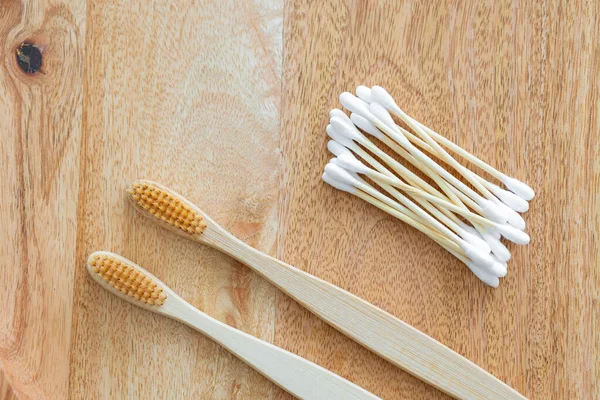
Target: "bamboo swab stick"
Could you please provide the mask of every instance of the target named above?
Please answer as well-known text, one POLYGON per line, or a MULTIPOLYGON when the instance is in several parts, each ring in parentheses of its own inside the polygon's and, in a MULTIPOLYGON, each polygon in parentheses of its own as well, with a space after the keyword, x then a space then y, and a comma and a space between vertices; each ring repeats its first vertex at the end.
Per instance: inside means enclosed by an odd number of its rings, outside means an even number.
MULTIPOLYGON (((413 213, 419 216, 421 220, 425 221, 443 234, 451 241, 457 244, 464 254, 477 264, 487 268, 493 268, 494 261, 489 254, 489 247, 486 252, 481 250, 465 241, 434 218, 426 213, 412 202, 406 198, 402 197, 403 204, 413 213)), ((349 173, 339 166, 330 163, 325 168, 325 172, 333 178, 340 182, 353 186, 394 208, 394 202, 371 187, 353 178, 349 173)))
MULTIPOLYGON (((464 167, 471 173, 474 179, 476 179, 493 194, 509 207, 518 212, 526 212, 529 208, 528 202, 512 192, 503 189, 464 167)), ((391 141, 388 136, 383 134, 377 127, 367 120, 356 113, 352 113, 350 116, 351 121, 359 128, 382 141, 400 155, 412 164, 416 166, 415 162, 418 163, 403 148, 398 146, 395 142, 391 141)), ((395 129, 398 130, 412 142, 424 150, 437 157, 438 153, 423 140, 396 124, 395 129)))
MULTIPOLYGON (((456 153, 460 155, 498 179, 510 190, 525 200, 531 200, 535 195, 533 189, 526 184, 514 178, 508 176, 494 168, 439 134, 423 125, 423 128, 433 137, 456 153)), ((371 90, 371 99, 375 98, 399 117, 402 111, 393 98, 385 89, 379 86, 374 86, 371 90)))
POLYGON ((487 217, 498 222, 504 222, 508 221, 512 226, 522 230, 525 228, 525 222, 522 217, 511 208, 507 206, 499 200, 490 192, 481 185, 478 180, 470 177, 475 174, 469 170, 464 168, 464 175, 483 188, 488 199, 480 195, 460 181, 414 146, 399 130, 386 109, 382 106, 375 102, 371 103, 368 109, 362 100, 358 99, 349 93, 343 93, 339 98, 344 101, 346 107, 350 107, 362 114, 362 116, 370 120, 387 134, 404 147, 423 164, 438 173, 447 181, 453 185, 452 189, 465 201, 461 194, 465 194, 481 206, 487 217))
MULTIPOLYGON (((414 146, 405 138, 392 129, 369 109, 362 101, 350 93, 346 92, 340 95, 340 101, 345 108, 362 116, 371 122, 376 126, 395 140, 412 154, 418 160, 437 173, 447 181, 477 203, 483 210, 487 217, 497 222, 505 223, 508 219, 505 213, 493 202, 482 197, 467 186, 414 146)), ((381 109, 374 108, 376 111, 381 109)))
MULTIPOLYGON (((408 170, 404 166, 393 159, 379 149, 363 135, 358 131, 352 132, 349 127, 340 117, 335 117, 331 119, 332 124, 330 129, 328 126, 328 134, 334 138, 339 137, 334 134, 340 131, 346 133, 345 138, 350 139, 348 136, 362 144, 368 149, 383 159, 401 175, 408 170)), ((444 201, 443 205, 448 209, 453 211, 471 220, 499 230, 510 240, 520 244, 527 244, 529 241, 529 236, 524 232, 506 225, 491 221, 487 218, 482 217, 454 204, 444 201)), ((418 194, 429 201, 439 203, 443 200, 410 188, 414 194, 418 194)), ((410 175, 416 176, 410 171, 410 175)), ((362 157, 364 154, 358 153, 362 157)))
POLYGON ((322 177, 325 182, 339 190, 347 192, 356 196, 380 209, 385 212, 409 224, 428 236, 462 262, 482 281, 488 285, 493 287, 497 287, 499 283, 498 277, 503 277, 506 273, 506 266, 499 263, 492 269, 484 268, 468 259, 453 243, 445 240, 443 236, 434 234, 419 222, 413 219, 409 222, 406 215, 361 191, 354 187, 338 181, 325 172, 322 177))
MULTIPOLYGON (((326 130, 329 137, 342 146, 354 152, 380 172, 392 177, 396 176, 388 170, 351 140, 336 132, 331 125, 328 125, 326 130)), ((500 260, 504 262, 509 260, 511 255, 507 248, 498 240, 500 236, 496 237, 491 234, 488 230, 481 225, 472 221, 474 233, 480 236, 490 247, 494 253, 500 260)), ((413 174, 410 170, 406 170, 408 175, 403 175, 405 179, 415 187, 421 187, 428 192, 442 198, 445 196, 437 190, 419 177, 413 174), (414 181, 410 180, 412 176, 416 179, 414 181)), ((464 223, 458 219, 450 210, 440 207, 441 211, 455 222, 463 227, 464 223)), ((335 109, 331 111, 332 116, 337 116, 341 114, 345 115, 341 110, 335 109)), ((466 212, 468 210, 458 199, 458 203, 466 212)), ((401 174, 401 170, 396 169, 397 173, 401 174)))

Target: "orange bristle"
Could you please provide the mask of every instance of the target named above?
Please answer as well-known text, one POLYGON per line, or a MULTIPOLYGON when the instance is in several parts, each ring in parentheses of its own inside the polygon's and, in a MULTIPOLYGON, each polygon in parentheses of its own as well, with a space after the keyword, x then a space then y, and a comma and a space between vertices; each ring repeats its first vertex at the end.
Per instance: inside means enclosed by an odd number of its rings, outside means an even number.
POLYGON ((167 297, 162 288, 149 277, 128 263, 107 255, 94 255, 89 262, 89 264, 95 273, 116 289, 144 303, 152 305, 162 305, 167 297))
POLYGON ((167 190, 161 188, 156 185, 149 182, 134 182, 129 190, 129 194, 136 205, 156 217, 188 234, 194 235, 202 233, 207 226, 202 216, 189 205, 167 190))

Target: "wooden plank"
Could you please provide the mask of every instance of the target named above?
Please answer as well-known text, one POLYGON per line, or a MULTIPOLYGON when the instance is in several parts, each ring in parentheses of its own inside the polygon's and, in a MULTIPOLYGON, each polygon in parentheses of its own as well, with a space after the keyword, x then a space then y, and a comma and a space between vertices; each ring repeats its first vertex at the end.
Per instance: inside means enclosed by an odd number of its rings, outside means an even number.
POLYGON ((0 369, 0 399, 5 400, 16 400, 17 398, 16 394, 12 388, 3 372, 0 369))
MULTIPOLYGON (((598 5, 581 2, 484 2, 428 3, 414 1, 382 2, 363 1, 320 3, 297 0, 287 4, 284 29, 283 156, 284 186, 278 257, 369 300, 451 347, 531 398, 596 398, 599 393, 598 309, 600 251, 596 245, 600 223, 598 191, 600 176, 598 165, 600 49, 594 38, 598 36, 598 5), (526 216, 533 242, 527 247, 510 246, 513 253, 508 275, 497 289, 486 288, 463 267, 421 234, 355 198, 325 186, 318 179, 327 160, 325 125, 331 108, 340 106, 336 97, 344 90, 352 90, 359 84, 380 84, 388 88, 406 111, 499 168, 530 183, 539 192, 526 216)), ((384 398, 441 398, 446 397, 348 340, 284 296, 278 296, 276 343, 339 373, 384 398)))
POLYGON ((83 266, 89 253, 99 249, 117 252, 149 270, 192 304, 220 320, 263 339, 273 341, 275 288, 230 258, 168 232, 141 218, 126 201, 124 189, 134 179, 147 178, 159 181, 186 195, 232 232, 258 248, 273 254, 276 242, 279 182, 279 128, 283 2, 279 1, 256 1, 242 5, 235 1, 165 2, 94 1, 88 4, 89 30, 87 35, 85 129, 83 185, 80 198, 74 325, 70 396, 74 398, 166 398, 172 396, 191 398, 244 399, 283 398, 283 391, 204 336, 178 323, 140 310, 105 292, 87 276, 83 266))
POLYGON ((3 139, 0 154, 0 228, 0 304, 0 365, 4 371, 4 379, 11 382, 11 392, 23 398, 66 398, 68 386, 73 278, 75 260, 80 157, 79 152, 82 133, 82 87, 85 28, 85 1, 10 1, 0 2, 0 56, 3 61, 0 65, 0 130, 3 139), (25 40, 42 50, 42 63, 39 71, 26 75, 17 63, 16 51, 25 40))
POLYGON ((0 283, 0 397, 40 398, 185 397, 228 399, 290 398, 285 393, 213 343, 182 326, 124 304, 90 282, 83 269, 87 253, 100 249, 116 251, 141 264, 210 315, 316 362, 387 399, 446 397, 342 336, 253 273, 215 251, 186 242, 135 216, 121 192, 131 179, 149 178, 164 182, 196 202, 219 223, 250 244, 367 299, 451 347, 532 398, 600 398, 599 305, 600 157, 600 44, 600 9, 594 2, 520 1, 449 2, 287 1, 282 29, 283 0, 174 2, 0 1, 0 131, 4 140, 0 150, 0 283), (361 83, 386 85, 409 113, 500 168, 532 184, 539 193, 526 217, 533 240, 529 246, 517 248, 499 290, 487 289, 431 241, 371 207, 321 184, 319 177, 328 157, 324 130, 329 109, 338 105, 337 95, 361 83), (26 39, 43 48, 43 72, 27 77, 16 66, 14 51, 26 39))

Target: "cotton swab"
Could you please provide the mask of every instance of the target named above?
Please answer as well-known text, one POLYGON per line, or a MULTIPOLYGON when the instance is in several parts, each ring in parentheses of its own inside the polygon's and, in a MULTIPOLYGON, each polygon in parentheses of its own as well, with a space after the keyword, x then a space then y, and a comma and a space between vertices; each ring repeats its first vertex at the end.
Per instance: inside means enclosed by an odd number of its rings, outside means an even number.
POLYGON ((438 198, 406 184, 399 179, 390 177, 371 169, 358 161, 350 154, 342 154, 337 157, 339 165, 346 169, 356 173, 363 174, 375 180, 391 186, 397 187, 407 192, 443 206, 446 208, 459 213, 467 219, 488 225, 505 233, 508 239, 518 244, 526 244, 530 241, 527 234, 519 230, 506 225, 496 223, 480 216, 464 210, 454 204, 442 199, 438 198))
MULTIPOLYGON (((351 137, 338 134, 336 129, 330 124, 327 128, 328 135, 339 142, 343 142, 346 147, 350 148, 358 154, 364 159, 372 159, 371 157, 354 144, 350 137, 363 143, 368 145, 369 149, 379 155, 383 156, 391 162, 392 166, 396 166, 401 175, 405 173, 412 176, 417 177, 413 173, 378 149, 360 133, 356 132, 346 133, 351 137)), ((510 240, 518 244, 527 244, 529 241, 529 236, 523 232, 514 229, 507 225, 499 224, 495 224, 491 221, 476 214, 474 214, 451 203, 444 203, 447 208, 460 214, 475 223, 479 223, 496 228, 506 237, 510 240)), ((334 117, 331 122, 339 129, 343 131, 347 128, 341 119, 334 117)), ((439 202, 440 198, 430 197, 434 202, 439 202)), ((487 238, 484 235, 484 240, 487 238)), ((423 181, 426 186, 427 184, 423 181)))
MULTIPOLYGON (((480 225, 474 222, 474 227, 467 226, 459 220, 454 220, 461 226, 471 229, 474 235, 479 235, 489 245, 496 256, 503 261, 508 261, 510 258, 510 253, 502 243, 498 240, 500 235, 496 237, 491 234, 484 228, 480 225)), ((353 151, 379 171, 390 176, 394 176, 392 173, 376 161, 351 140, 337 133, 330 124, 326 130, 329 136, 343 146, 353 151)), ((441 195, 438 191, 427 183, 421 180, 421 186, 433 193, 441 195)), ((342 114, 345 116, 341 110, 332 110, 332 115, 337 115, 342 114)), ((442 209, 446 215, 453 217, 453 215, 446 210, 442 209)), ((413 174, 409 170, 405 170, 410 174, 413 174)), ((417 176, 413 176, 418 180, 420 180, 417 176)))
MULTIPOLYGON (((341 133, 347 138, 366 146, 366 148, 382 158, 397 170, 400 170, 400 174, 403 175, 407 170, 400 164, 379 149, 369 140, 357 130, 353 125, 351 126, 344 120, 336 116, 331 119, 331 124, 337 132, 341 133)), ((481 201, 477 204, 473 206, 489 218, 497 222, 505 222, 506 219, 499 216, 498 212, 494 212, 500 208, 500 207, 487 200, 481 198, 481 201)), ((429 176, 441 186, 440 177, 430 173, 429 176)))
MULTIPOLYGON (((465 254, 468 257, 476 263, 485 267, 490 268, 494 265, 494 261, 489 254, 489 247, 483 251, 464 240, 457 235, 430 215, 425 212, 414 203, 405 197, 400 195, 398 200, 420 219, 436 229, 452 241, 456 243, 465 254)), ((372 187, 357 180, 345 171, 346 170, 335 164, 328 164, 325 168, 325 172, 337 180, 356 187, 361 190, 378 199, 385 202, 388 198, 382 195, 372 187)))
MULTIPOLYGON (((392 141, 370 122, 358 114, 352 113, 350 117, 351 121, 359 128, 382 141, 404 158, 410 159, 406 157, 406 151, 398 146, 395 142, 392 141)), ((488 243, 491 248, 493 253, 501 260, 505 262, 509 260, 511 255, 508 249, 498 240, 499 238, 494 237, 484 230, 486 229, 476 224, 475 227, 468 226, 469 229, 488 243)), ((515 195, 500 188, 480 177, 481 181, 495 187, 502 192, 508 193, 525 203, 528 210, 528 205, 526 201, 519 198, 515 195)), ((461 226, 462 222, 453 218, 453 214, 449 214, 442 209, 441 211, 461 226)), ((423 148, 428 148, 426 143, 417 138, 415 139, 421 142, 423 148)), ((332 115, 337 115, 344 114, 338 109, 334 114, 332 109, 332 115)), ((429 193, 435 193, 433 190, 429 193)), ((415 161, 411 162, 415 165, 415 161)))
POLYGON ((410 142, 406 137, 398 133, 389 126, 393 121, 387 112, 383 107, 366 107, 361 100, 355 97, 351 93, 345 92, 340 95, 340 101, 345 108, 362 116, 371 122, 380 129, 390 136, 406 149, 416 158, 422 163, 439 175, 477 203, 488 217, 497 222, 507 222, 508 218, 504 210, 491 201, 484 198, 475 192, 414 146, 410 142), (373 114, 374 110, 378 115, 373 114), (380 113, 385 110, 385 114, 380 113), (383 117, 385 121, 379 119, 383 117))
MULTIPOLYGON (((386 181, 394 184, 399 180, 384 167, 368 156, 366 161, 383 173, 372 170, 364 165, 361 166, 360 163, 348 149, 334 140, 330 140, 327 146, 330 151, 337 156, 338 163, 340 163, 343 168, 346 164, 348 170, 352 170, 358 173, 363 173, 379 182, 386 181), (354 163, 354 166, 350 166, 349 163, 354 163)), ((434 207, 422 198, 413 196, 416 201, 467 242, 477 247, 488 254, 492 248, 477 234, 474 234, 463 228, 460 220, 450 218, 445 214, 434 207)), ((393 187, 384 184, 382 187, 397 199, 399 195, 393 187)))
POLYGON ((503 277, 506 273, 505 265, 495 260, 491 268, 480 265, 467 258, 453 242, 447 240, 442 236, 431 230, 415 219, 406 214, 400 212, 396 209, 387 205, 383 202, 372 197, 358 189, 354 186, 345 182, 341 182, 331 176, 331 168, 323 174, 322 179, 327 183, 339 190, 345 191, 354 195, 366 201, 387 213, 394 216, 419 230, 430 237, 461 261, 467 265, 469 269, 485 283, 493 287, 497 287, 499 282, 497 277, 503 277))
MULTIPOLYGON (((431 129, 421 124, 427 133, 456 153, 460 155, 498 179, 510 190, 525 200, 531 200, 535 195, 533 189, 526 184, 514 178, 508 176, 489 165, 431 129)), ((376 100, 395 114, 400 117, 403 112, 396 103, 391 95, 383 88, 379 86, 374 86, 368 95, 372 100, 376 100)))
MULTIPOLYGON (((501 277, 506 274, 506 266, 498 263, 495 258, 492 264, 486 255, 490 253, 490 248, 487 243, 480 238, 464 230, 440 213, 433 214, 446 224, 471 246, 462 245, 460 240, 457 241, 467 256, 474 260, 474 263, 492 272, 497 276, 501 277), (478 254, 474 254, 475 248, 478 254)), ((412 213, 409 211, 409 215, 414 215, 414 218, 430 226, 438 231, 446 232, 448 230, 439 227, 436 223, 430 223, 430 216, 424 217, 418 212, 412 213)), ((382 188, 392 195, 392 196, 408 206, 413 210, 406 202, 406 198, 389 185, 380 184, 382 188)), ((426 208, 429 211, 435 211, 435 208, 430 206, 426 208)), ((418 202, 426 207, 428 202, 418 202)), ((337 158, 331 162, 339 161, 337 158)), ((362 184, 367 184, 363 180, 362 184)), ((351 182, 346 183, 351 184, 351 182)))
POLYGON ((327 133, 333 140, 326 145, 335 156, 326 167, 322 178, 334 187, 351 193, 420 230, 468 266, 479 279, 492 286, 498 286, 498 278, 506 276, 510 252, 500 240, 502 236, 517 244, 527 244, 531 238, 524 232, 525 220, 518 214, 529 209, 527 186, 505 184, 512 179, 499 172, 493 176, 503 182, 509 190, 504 189, 484 178, 460 163, 444 149, 441 145, 478 166, 484 161, 474 162, 475 156, 467 157, 449 145, 434 132, 402 111, 382 87, 369 88, 359 85, 356 97, 350 93, 340 94, 340 103, 351 112, 350 117, 338 109, 331 110, 327 133), (432 180, 432 185, 376 145, 377 140, 382 142, 405 161, 432 180), (396 124, 389 112, 402 120, 412 132, 396 124), (456 177, 441 166, 440 160, 457 172, 456 177), (370 179, 365 182, 360 175, 370 179), (472 186, 467 186, 458 176, 472 186))
POLYGON ((400 207, 388 205, 386 201, 379 200, 360 190, 357 187, 342 180, 336 179, 336 172, 332 175, 331 163, 325 167, 330 167, 324 173, 322 177, 324 181, 339 190, 341 190, 357 196, 371 204, 396 217, 406 223, 410 225, 439 242, 444 243, 445 246, 450 246, 456 251, 460 251, 458 246, 416 219, 411 216, 407 209, 400 207))
POLYGON ((396 140, 421 160, 426 161, 429 165, 460 190, 485 208, 482 204, 483 201, 488 200, 495 204, 503 212, 508 223, 521 230, 525 228, 525 221, 514 210, 503 203, 481 183, 476 174, 461 165, 424 132, 419 125, 405 114, 403 114, 403 120, 419 133, 419 134, 436 153, 436 155, 453 167, 468 181, 482 193, 483 197, 465 185, 453 176, 414 146, 412 144, 395 123, 385 108, 377 102, 372 102, 369 106, 369 111, 376 117, 400 135, 396 140))
MULTIPOLYGON (((479 212, 481 212, 480 206, 461 192, 446 184, 436 173, 431 171, 426 165, 422 165, 418 160, 414 160, 413 156, 408 157, 406 156, 407 152, 404 150, 394 150, 399 154, 410 162, 435 181, 450 199, 457 204, 462 205, 461 201, 458 197, 465 201, 470 207, 475 209, 479 212)), ((342 93, 340 99, 345 100, 342 104, 355 114, 360 108, 363 112, 362 115, 371 114, 371 120, 378 123, 378 128, 382 130, 397 141, 402 140, 397 138, 397 134, 377 120, 369 111, 366 103, 349 93, 342 93)), ((398 146, 394 147, 389 144, 389 141, 384 142, 393 148, 398 149, 398 146)), ((501 216, 496 219, 499 220, 503 217, 501 216)))
MULTIPOLYGON (((352 113, 349 118, 358 128, 382 141, 405 159, 415 166, 415 160, 402 148, 393 142, 374 125, 366 119, 356 113, 352 113)), ((505 190, 477 175, 472 173, 474 178, 478 181, 505 204, 518 212, 526 212, 529 208, 528 202, 511 192, 505 190)), ((427 143, 400 127, 396 126, 409 140, 428 152, 433 155, 437 155, 434 149, 430 147, 427 143)), ((336 111, 335 115, 340 115, 336 111)))
MULTIPOLYGON (((433 169, 458 188, 462 192, 454 192, 463 199, 469 201, 461 195, 466 194, 481 207, 489 218, 499 222, 509 221, 507 222, 516 228, 523 230, 525 227, 525 221, 515 211, 504 204, 486 189, 484 189, 488 200, 481 196, 465 185, 453 176, 415 147, 399 132, 399 136, 387 131, 398 143, 402 145, 432 169, 433 169), (493 205, 497 206, 494 209, 493 205)), ((374 102, 370 105, 369 110, 376 120, 378 119, 387 125, 387 128, 394 129, 396 126, 388 112, 380 105, 374 102)), ((463 173, 466 178, 471 177, 471 181, 479 184, 478 180, 470 176, 475 174, 465 168, 463 173)))
POLYGON ((334 185, 336 188, 344 190, 357 195, 372 204, 385 211, 410 224, 429 236, 445 248, 455 254, 461 255, 460 260, 464 262, 464 257, 472 258, 472 265, 483 270, 488 271, 495 276, 504 276, 506 272, 504 266, 492 258, 480 254, 470 246, 452 241, 439 234, 439 231, 434 231, 415 216, 411 211, 387 198, 378 194, 376 200, 368 195, 377 193, 374 189, 364 182, 360 183, 358 178, 352 177, 345 171, 332 164, 327 164, 324 176, 324 180, 331 184, 332 180, 342 185, 334 185), (381 207, 377 202, 385 203, 385 207, 381 207), (390 206, 394 211, 390 213, 390 206), (363 192, 369 190, 369 194, 363 192))

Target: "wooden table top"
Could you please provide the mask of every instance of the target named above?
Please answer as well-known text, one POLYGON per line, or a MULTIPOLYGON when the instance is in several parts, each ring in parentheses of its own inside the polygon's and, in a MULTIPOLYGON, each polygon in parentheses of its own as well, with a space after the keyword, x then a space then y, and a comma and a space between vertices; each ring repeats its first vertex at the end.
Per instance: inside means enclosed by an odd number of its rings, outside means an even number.
POLYGON ((439 399, 447 396, 388 363, 331 328, 252 271, 224 255, 170 233, 135 214, 125 199, 124 189, 133 179, 146 178, 162 182, 190 198, 224 227, 249 244, 372 302, 454 349, 532 399, 599 398, 600 235, 600 12, 598 2, 523 1, 475 2, 253 0, 152 1, 74 0, 33 1, 5 0, 0 3, 0 131, 3 139, 0 154, 0 398, 126 398, 284 399, 290 396, 207 338, 178 323, 141 310, 105 292, 88 277, 83 267, 89 252, 112 250, 142 265, 207 314, 322 365, 386 399, 439 399), (502 170, 529 183, 538 193, 525 217, 532 240, 529 246, 513 246, 508 274, 497 289, 484 287, 464 266, 422 234, 360 200, 326 186, 319 178, 327 159, 325 126, 339 94, 360 84, 380 84, 392 92, 407 112, 502 170), (42 50, 42 68, 28 75, 20 68, 15 55, 25 41, 42 50))

